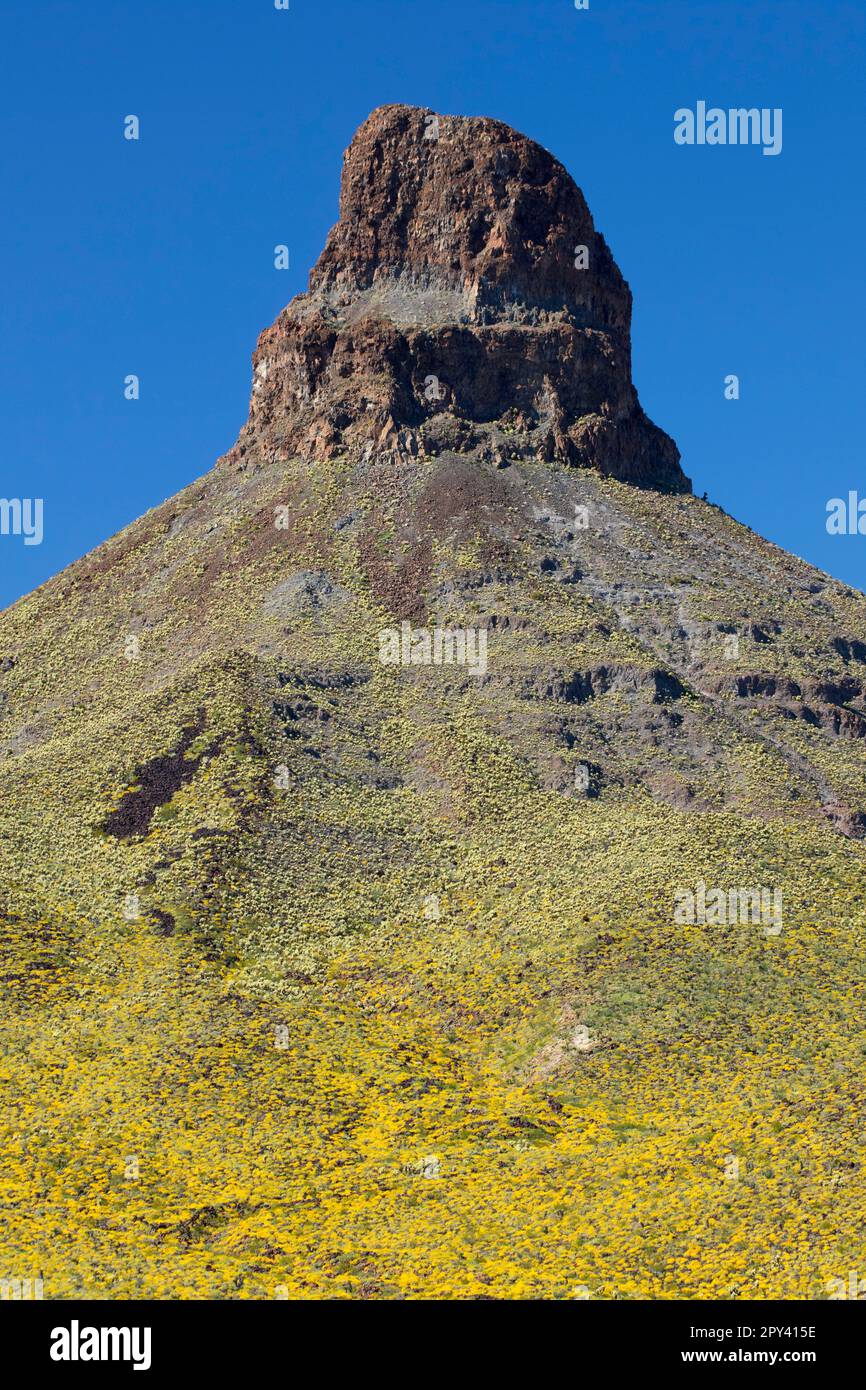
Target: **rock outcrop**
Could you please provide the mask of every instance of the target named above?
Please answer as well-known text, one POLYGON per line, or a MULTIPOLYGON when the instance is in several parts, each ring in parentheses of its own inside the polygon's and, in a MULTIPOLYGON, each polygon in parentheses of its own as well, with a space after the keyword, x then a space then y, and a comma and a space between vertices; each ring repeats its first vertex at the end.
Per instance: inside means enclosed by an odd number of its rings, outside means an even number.
POLYGON ((237 445, 242 456, 253 445, 268 461, 296 454, 320 461, 344 452, 434 455, 448 450, 508 464, 512 458, 535 458, 591 468, 619 479, 667 491, 689 491, 675 443, 645 416, 631 381, 630 325, 631 294, 573 179, 547 151, 500 122, 488 119, 438 116, 418 108, 396 105, 378 108, 359 129, 345 155, 339 218, 310 277, 309 292, 295 298, 260 338, 255 354, 250 420, 237 445))

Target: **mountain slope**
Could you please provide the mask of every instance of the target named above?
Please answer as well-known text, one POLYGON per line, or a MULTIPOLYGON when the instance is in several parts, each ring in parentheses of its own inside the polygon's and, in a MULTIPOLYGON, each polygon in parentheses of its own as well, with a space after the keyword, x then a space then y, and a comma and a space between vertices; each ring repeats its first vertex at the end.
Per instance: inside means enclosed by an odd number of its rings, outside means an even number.
POLYGON ((691 493, 672 441, 645 418, 630 381, 629 292, 574 183, 549 154, 499 124, 389 106, 373 114, 346 152, 340 219, 303 295, 263 334, 256 352, 250 421, 213 471, 0 616, 0 813, 4 1066, 17 1099, 4 1145, 2 1260, 14 1277, 43 1272, 48 1297, 822 1296, 858 1262, 862 1189, 857 1112, 862 1102, 866 667, 865 598, 769 544, 691 493), (485 661, 383 663, 383 652, 423 649, 437 628, 467 632, 485 661), (682 902, 724 892, 723 920, 685 920, 682 902), (742 911, 730 891, 763 890, 771 909, 742 911))

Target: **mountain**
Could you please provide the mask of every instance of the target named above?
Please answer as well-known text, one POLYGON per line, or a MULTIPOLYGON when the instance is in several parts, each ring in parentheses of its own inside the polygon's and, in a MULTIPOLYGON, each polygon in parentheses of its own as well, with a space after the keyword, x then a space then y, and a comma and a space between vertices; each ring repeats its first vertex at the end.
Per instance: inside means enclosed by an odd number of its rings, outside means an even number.
POLYGON ((866 599, 693 496, 673 440, 645 416, 630 378, 630 292, 574 181, 549 153, 499 122, 387 105, 364 122, 345 155, 339 218, 302 294, 262 334, 254 355, 250 413, 237 442, 210 472, 0 615, 0 953, 4 1079, 13 1098, 2 1146, 1 1274, 43 1278, 46 1298, 827 1297, 861 1260, 866 784, 866 599))

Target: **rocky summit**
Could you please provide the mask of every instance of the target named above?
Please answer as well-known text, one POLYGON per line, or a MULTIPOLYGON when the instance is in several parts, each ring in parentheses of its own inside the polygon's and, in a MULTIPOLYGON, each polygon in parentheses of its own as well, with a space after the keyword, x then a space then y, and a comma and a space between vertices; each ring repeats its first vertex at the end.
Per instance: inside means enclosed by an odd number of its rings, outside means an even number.
POLYGON ((427 458, 457 445, 464 455, 503 462, 508 456, 587 467, 623 480, 673 491, 689 490, 674 442, 645 417, 631 381, 631 294, 572 177, 547 151, 498 121, 444 116, 406 106, 386 106, 373 113, 357 132, 344 159, 339 219, 311 276, 309 292, 295 299, 261 337, 255 356, 252 410, 239 450, 258 445, 274 459, 302 450, 318 460, 365 449, 427 458))
POLYGON ((630 378, 630 293, 573 180, 548 152, 498 122, 388 105, 361 126, 345 157, 339 219, 302 295, 283 311, 255 348, 250 419, 212 470, 0 615, 0 1058, 8 1124, 0 1137, 0 1270, 42 1280, 45 1298, 825 1298, 861 1266, 866 962, 866 599, 692 494, 673 442, 643 415, 630 378))

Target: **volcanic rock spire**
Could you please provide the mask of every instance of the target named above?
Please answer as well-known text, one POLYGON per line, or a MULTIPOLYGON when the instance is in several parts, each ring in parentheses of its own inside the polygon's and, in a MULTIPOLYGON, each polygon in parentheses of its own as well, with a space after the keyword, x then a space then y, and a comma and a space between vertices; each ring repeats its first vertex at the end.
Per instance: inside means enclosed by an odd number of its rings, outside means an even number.
POLYGON ((594 223, 582 194, 563 166, 539 145, 492 119, 439 116, 419 108, 393 104, 377 109, 359 128, 344 157, 339 218, 310 277, 308 292, 295 298, 261 337, 256 349, 250 419, 238 443, 242 455, 252 446, 268 460, 298 454, 320 461, 340 454, 425 456, 450 451, 506 463, 517 458, 565 462, 660 490, 689 491, 675 443, 645 416, 631 381, 630 291, 594 223))

